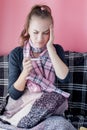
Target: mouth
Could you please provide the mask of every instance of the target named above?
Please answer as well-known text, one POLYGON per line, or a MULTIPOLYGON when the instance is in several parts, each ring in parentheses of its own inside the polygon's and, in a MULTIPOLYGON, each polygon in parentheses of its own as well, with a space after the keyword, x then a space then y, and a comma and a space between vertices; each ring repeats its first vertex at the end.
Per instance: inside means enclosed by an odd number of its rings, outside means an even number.
POLYGON ((43 42, 36 42, 36 44, 43 45, 43 42))

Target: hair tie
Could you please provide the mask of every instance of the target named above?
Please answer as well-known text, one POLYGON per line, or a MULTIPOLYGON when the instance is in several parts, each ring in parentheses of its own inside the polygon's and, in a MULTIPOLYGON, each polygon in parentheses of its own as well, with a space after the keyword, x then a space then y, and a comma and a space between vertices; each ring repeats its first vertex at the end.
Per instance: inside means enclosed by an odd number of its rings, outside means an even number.
POLYGON ((41 7, 41 10, 44 11, 45 9, 45 7, 41 7))

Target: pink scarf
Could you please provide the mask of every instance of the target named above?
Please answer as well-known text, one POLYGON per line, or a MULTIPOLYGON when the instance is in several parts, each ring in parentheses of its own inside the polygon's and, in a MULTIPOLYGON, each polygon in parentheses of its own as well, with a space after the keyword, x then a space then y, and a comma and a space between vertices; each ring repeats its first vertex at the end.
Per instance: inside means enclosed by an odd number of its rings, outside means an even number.
POLYGON ((38 60, 33 60, 34 56, 33 58, 33 54, 31 48, 32 44, 30 40, 29 42, 26 43, 23 49, 23 53, 24 57, 31 57, 33 68, 31 72, 27 78, 27 86, 30 92, 37 92, 46 91, 50 92, 54 91, 58 93, 61 93, 64 97, 68 98, 70 94, 63 91, 59 89, 54 86, 55 78, 55 74, 53 66, 51 62, 51 60, 48 53, 47 49, 45 47, 44 49, 40 54, 38 58, 35 58, 38 60))

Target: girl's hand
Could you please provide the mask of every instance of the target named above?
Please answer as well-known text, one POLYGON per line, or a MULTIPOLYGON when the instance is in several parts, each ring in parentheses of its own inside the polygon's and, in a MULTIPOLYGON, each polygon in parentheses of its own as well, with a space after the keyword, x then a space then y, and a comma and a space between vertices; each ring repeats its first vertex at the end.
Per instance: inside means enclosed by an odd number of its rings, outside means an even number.
POLYGON ((23 71, 22 71, 25 76, 27 77, 32 69, 32 63, 30 58, 24 58, 23 61, 23 71))
POLYGON ((54 34, 53 29, 53 25, 51 23, 50 28, 50 35, 48 43, 47 41, 47 46, 52 45, 54 41, 54 34))

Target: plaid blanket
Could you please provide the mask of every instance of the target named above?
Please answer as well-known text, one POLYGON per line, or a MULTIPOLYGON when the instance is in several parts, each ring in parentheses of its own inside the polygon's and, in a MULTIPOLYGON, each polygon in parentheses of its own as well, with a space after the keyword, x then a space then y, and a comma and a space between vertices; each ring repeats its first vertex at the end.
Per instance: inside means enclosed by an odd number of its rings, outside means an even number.
POLYGON ((5 108, 7 96, 7 92, 8 78, 8 56, 7 55, 5 56, 0 56, 0 112, 1 114, 4 108, 5 108))
POLYGON ((82 126, 87 128, 87 116, 79 115, 74 116, 76 115, 66 115, 66 119, 68 119, 68 121, 72 123, 75 128, 79 129, 81 126, 82 128, 82 126))
POLYGON ((56 84, 58 87, 59 85, 61 89, 70 93, 71 94, 69 100, 69 108, 67 112, 66 110, 66 115, 67 119, 69 119, 76 128, 80 128, 78 127, 83 126, 87 127, 87 116, 86 118, 87 112, 87 53, 83 53, 77 52, 66 51, 65 53, 65 57, 67 62, 67 64, 69 67, 71 75, 71 81, 68 83, 66 83, 62 84, 57 81, 56 84))

